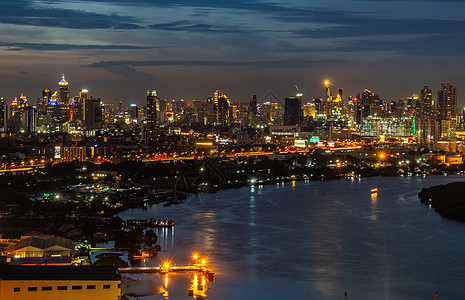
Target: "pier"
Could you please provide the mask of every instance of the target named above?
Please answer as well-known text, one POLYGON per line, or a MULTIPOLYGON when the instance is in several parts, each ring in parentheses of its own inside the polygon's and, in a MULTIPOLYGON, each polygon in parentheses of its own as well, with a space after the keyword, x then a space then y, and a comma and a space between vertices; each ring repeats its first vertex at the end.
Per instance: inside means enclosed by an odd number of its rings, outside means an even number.
POLYGON ((207 260, 199 258, 198 253, 193 255, 195 262, 193 265, 179 266, 172 266, 171 261, 166 261, 162 262, 160 266, 146 267, 131 267, 119 268, 119 273, 122 274, 150 273, 168 274, 169 273, 200 273, 206 276, 210 282, 214 281, 214 272, 207 267, 207 260))

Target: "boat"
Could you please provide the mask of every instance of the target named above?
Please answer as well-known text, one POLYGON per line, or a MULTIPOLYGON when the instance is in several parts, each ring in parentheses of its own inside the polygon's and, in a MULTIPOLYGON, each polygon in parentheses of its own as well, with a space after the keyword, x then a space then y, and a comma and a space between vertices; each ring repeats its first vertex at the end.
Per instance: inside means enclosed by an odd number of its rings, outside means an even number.
POLYGON ((156 221, 152 218, 151 218, 148 223, 148 226, 153 227, 173 227, 175 224, 173 220, 158 220, 156 221))
POLYGON ((378 192, 378 188, 373 188, 372 190, 371 188, 371 193, 377 193, 378 192))

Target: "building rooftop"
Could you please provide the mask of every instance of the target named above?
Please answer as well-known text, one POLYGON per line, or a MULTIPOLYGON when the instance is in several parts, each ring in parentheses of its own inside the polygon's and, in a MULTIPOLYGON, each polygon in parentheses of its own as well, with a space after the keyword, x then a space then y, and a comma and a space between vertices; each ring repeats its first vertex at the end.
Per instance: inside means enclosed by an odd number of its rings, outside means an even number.
POLYGON ((120 280, 119 273, 117 267, 84 266, 77 267, 69 266, 26 266, 4 265, 0 265, 0 280, 59 280, 70 281, 75 280, 98 281, 116 281, 120 280))

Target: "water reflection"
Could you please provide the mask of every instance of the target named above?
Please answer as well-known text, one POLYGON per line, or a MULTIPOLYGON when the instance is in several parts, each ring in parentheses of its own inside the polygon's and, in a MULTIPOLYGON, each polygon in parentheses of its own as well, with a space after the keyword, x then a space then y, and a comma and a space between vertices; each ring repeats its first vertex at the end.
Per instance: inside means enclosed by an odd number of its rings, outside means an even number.
POLYGON ((190 287, 189 285, 188 295, 193 297, 195 299, 200 296, 203 297, 207 297, 206 291, 208 287, 208 282, 204 274, 200 273, 195 273, 192 279, 190 287))
POLYGON ((163 291, 163 296, 165 299, 169 299, 168 282, 169 284, 169 275, 167 274, 165 274, 164 283, 164 288, 163 286, 164 293, 163 291))
POLYGON ((377 193, 371 193, 371 219, 372 221, 376 221, 377 217, 377 193))

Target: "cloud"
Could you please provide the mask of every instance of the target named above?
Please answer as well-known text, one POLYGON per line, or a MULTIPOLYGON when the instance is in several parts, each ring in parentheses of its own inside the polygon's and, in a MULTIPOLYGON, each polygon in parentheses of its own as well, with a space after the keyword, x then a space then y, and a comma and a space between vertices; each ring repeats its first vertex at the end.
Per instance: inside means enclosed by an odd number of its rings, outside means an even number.
POLYGON ((465 21, 455 20, 441 20, 419 19, 410 19, 406 20, 396 19, 368 18, 347 18, 344 20, 339 20, 342 24, 316 29, 309 29, 307 28, 294 31, 297 37, 308 38, 331 38, 384 35, 407 35, 418 34, 465 33, 465 21))
POLYGON ((191 32, 210 33, 214 32, 215 33, 242 33, 246 31, 236 27, 216 26, 204 23, 196 23, 184 20, 182 21, 178 21, 167 23, 154 24, 146 27, 153 29, 171 31, 184 31, 191 32))
POLYGON ((128 65, 110 65, 103 67, 103 69, 111 73, 122 76, 124 79, 133 81, 148 82, 146 81, 156 82, 155 78, 150 74, 138 71, 128 65))
POLYGON ((92 50, 96 49, 111 50, 134 50, 145 49, 162 48, 160 47, 139 46, 131 45, 100 45, 90 44, 86 45, 68 44, 60 44, 38 43, 10 43, 0 42, 0 47, 7 47, 8 52, 9 51, 34 50, 43 51, 55 51, 78 50, 92 50))
POLYGON ((33 4, 36 2, 25 0, 18 0, 14 1, 3 1, 1 5, 0 16, 0 24, 26 25, 33 26, 54 27, 80 29, 93 29, 102 28, 125 29, 135 29, 142 27, 136 23, 140 22, 136 18, 128 16, 123 16, 116 14, 102 14, 72 9, 64 9, 48 7, 43 7, 33 4))
POLYGON ((218 66, 241 67, 252 67, 275 68, 305 68, 313 66, 335 63, 345 62, 346 61, 337 59, 317 60, 299 60, 294 60, 259 61, 217 61, 195 60, 158 60, 136 61, 102 61, 93 63, 85 66, 85 67, 104 68, 111 68, 119 66, 145 67, 152 66, 158 67, 159 66, 181 66, 185 67, 196 66, 218 66))

